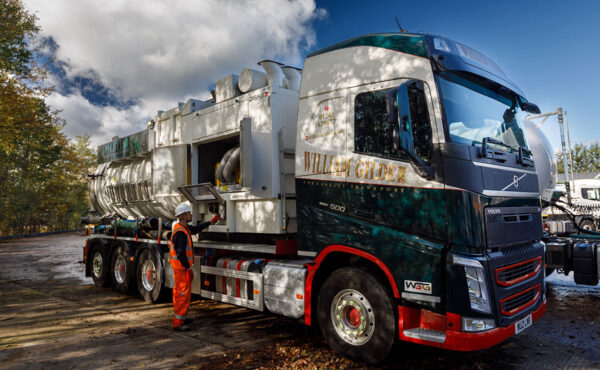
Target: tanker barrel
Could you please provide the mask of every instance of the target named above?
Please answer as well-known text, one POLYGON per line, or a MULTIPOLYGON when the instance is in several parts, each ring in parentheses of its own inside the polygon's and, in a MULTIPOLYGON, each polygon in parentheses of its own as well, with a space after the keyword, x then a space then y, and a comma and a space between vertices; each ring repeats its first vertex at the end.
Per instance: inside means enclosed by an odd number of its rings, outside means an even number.
MULTIPOLYGON (((533 122, 525 120, 523 123, 530 151, 531 150, 536 172, 538 177, 538 184, 540 196, 544 197, 544 193, 547 197, 551 196, 556 184, 557 165, 553 150, 551 145, 547 138, 541 130, 533 122)), ((550 201, 550 199, 543 199, 546 201, 550 201)))

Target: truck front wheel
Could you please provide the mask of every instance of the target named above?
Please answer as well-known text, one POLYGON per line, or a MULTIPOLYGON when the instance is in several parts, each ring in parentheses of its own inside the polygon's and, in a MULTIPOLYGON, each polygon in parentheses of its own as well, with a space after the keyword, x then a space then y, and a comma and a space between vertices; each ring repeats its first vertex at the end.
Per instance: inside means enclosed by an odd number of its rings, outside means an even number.
POLYGON ((380 363, 387 357, 395 339, 396 327, 395 317, 390 296, 381 283, 366 271, 354 268, 344 268, 336 271, 326 280, 320 291, 318 298, 318 321, 324 336, 333 350, 344 355, 349 358, 372 364, 380 363))
POLYGON ((142 250, 138 258, 137 267, 137 283, 139 292, 146 302, 155 303, 163 300, 168 296, 167 289, 164 285, 164 270, 160 254, 155 248, 146 247, 142 250))

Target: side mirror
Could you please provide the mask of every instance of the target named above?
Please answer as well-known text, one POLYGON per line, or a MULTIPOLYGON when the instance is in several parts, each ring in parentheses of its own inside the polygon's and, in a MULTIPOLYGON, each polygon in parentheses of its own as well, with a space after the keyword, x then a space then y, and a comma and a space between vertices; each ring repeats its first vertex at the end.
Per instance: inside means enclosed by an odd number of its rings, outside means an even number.
POLYGON ((541 111, 537 105, 529 102, 521 102, 520 106, 523 111, 534 114, 539 114, 542 112, 541 111))

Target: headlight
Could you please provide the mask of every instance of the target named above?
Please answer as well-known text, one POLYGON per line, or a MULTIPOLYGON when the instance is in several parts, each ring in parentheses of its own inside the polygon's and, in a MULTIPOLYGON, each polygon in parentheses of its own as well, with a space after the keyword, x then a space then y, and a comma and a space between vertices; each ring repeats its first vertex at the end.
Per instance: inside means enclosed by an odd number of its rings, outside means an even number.
POLYGON ((487 285, 485 278, 483 267, 479 261, 471 259, 460 257, 453 255, 453 264, 463 266, 465 272, 470 301, 471 308, 477 311, 487 313, 491 313, 491 309, 487 285))

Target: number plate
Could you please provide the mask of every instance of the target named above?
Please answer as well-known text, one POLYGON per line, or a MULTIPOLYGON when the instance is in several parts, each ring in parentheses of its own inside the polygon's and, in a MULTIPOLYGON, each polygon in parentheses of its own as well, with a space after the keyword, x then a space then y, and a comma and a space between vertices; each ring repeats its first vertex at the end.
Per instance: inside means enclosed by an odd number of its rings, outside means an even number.
POLYGON ((521 332, 530 326, 531 326, 532 322, 532 316, 530 313, 529 315, 515 323, 515 334, 517 334, 521 332))

